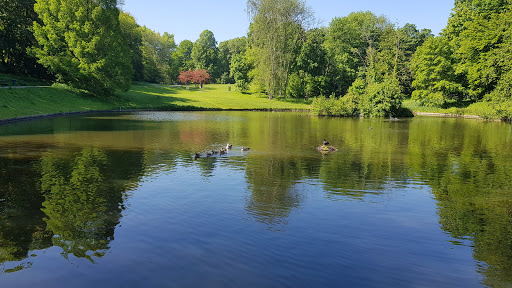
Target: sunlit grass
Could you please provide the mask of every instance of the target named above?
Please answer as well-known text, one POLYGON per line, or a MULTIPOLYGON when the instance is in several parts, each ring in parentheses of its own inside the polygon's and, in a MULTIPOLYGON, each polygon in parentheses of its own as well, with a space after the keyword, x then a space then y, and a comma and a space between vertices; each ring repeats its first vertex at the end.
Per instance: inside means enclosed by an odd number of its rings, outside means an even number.
POLYGON ((310 103, 299 100, 295 101, 269 100, 266 96, 257 94, 244 94, 234 90, 234 85, 218 84, 216 85, 206 85, 204 89, 197 88, 191 85, 189 89, 185 87, 154 85, 134 85, 131 90, 125 93, 120 93, 119 98, 125 101, 127 106, 124 108, 137 107, 155 108, 154 107, 186 109, 187 108, 201 110, 205 109, 228 110, 242 110, 279 109, 302 110, 309 109, 310 103), (231 86, 231 91, 228 90, 231 86))
POLYGON ((159 110, 269 110, 273 109, 290 110, 308 110, 310 103, 300 100, 295 101, 269 100, 264 95, 246 94, 235 91, 233 85, 229 91, 229 85, 206 85, 204 89, 195 88, 192 84, 189 90, 186 87, 144 84, 139 83, 133 85, 129 92, 122 92, 110 97, 94 97, 89 95, 73 93, 61 85, 44 88, 25 88, 21 89, 9 88, 0 88, 0 119, 5 119, 17 117, 62 113, 102 110, 152 109, 159 110))
POLYGON ((403 107, 407 108, 415 112, 448 114, 466 116, 477 116, 488 119, 498 119, 499 117, 489 102, 478 102, 465 105, 460 105, 460 107, 451 107, 445 108, 426 106, 421 106, 419 102, 412 100, 404 100, 403 107))
POLYGON ((101 101, 98 99, 81 97, 66 90, 52 87, 46 88, 30 88, 16 89, 6 88, 0 89, 0 119, 5 119, 17 117, 62 113, 97 110, 105 110, 113 108, 111 104, 101 101))

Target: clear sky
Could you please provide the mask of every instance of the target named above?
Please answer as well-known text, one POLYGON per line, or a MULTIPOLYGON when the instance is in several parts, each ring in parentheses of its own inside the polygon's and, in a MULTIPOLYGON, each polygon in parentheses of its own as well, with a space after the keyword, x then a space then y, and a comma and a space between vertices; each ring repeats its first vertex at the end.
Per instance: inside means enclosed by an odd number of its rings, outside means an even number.
MULTIPOLYGON (((123 10, 133 15, 139 25, 144 25, 153 30, 161 33, 166 32, 174 35, 177 44, 186 39, 193 42, 197 40, 201 32, 207 29, 213 32, 216 39, 219 43, 223 41, 246 35, 250 21, 246 15, 246 0, 224 0, 220 1, 210 0, 178 1, 150 0, 125 0, 123 10)), ((416 24, 419 29, 426 28, 431 29, 436 35, 445 27, 455 0, 438 0, 422 1, 400 0, 387 1, 383 0, 310 0, 306 3, 311 7, 320 26, 328 26, 330 21, 335 17, 343 17, 354 11, 370 11, 377 15, 385 15, 392 22, 402 26, 406 23, 416 24)))

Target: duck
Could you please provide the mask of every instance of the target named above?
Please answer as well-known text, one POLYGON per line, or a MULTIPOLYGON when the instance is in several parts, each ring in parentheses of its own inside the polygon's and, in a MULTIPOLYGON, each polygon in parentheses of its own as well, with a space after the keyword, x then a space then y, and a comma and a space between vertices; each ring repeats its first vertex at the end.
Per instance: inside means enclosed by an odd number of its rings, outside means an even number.
POLYGON ((201 157, 202 156, 198 153, 195 153, 194 155, 194 159, 197 159, 201 157))
POLYGON ((244 152, 251 150, 249 149, 251 148, 243 147, 242 146, 241 151, 244 152))
POLYGON ((219 152, 220 155, 223 155, 227 153, 227 149, 223 148, 221 148, 219 152))
POLYGON ((325 146, 329 145, 329 142, 324 139, 323 140, 323 145, 325 146))
POLYGON ((228 150, 232 149, 232 145, 228 143, 226 147, 226 150, 228 150))

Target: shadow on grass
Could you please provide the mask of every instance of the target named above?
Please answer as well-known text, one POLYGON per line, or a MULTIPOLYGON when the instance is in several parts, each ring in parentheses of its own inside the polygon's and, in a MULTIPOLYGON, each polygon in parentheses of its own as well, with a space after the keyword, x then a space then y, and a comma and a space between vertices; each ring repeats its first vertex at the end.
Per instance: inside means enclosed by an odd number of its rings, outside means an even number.
POLYGON ((300 98, 275 98, 273 99, 282 102, 297 104, 301 104, 310 105, 312 104, 312 100, 308 99, 308 100, 300 98))

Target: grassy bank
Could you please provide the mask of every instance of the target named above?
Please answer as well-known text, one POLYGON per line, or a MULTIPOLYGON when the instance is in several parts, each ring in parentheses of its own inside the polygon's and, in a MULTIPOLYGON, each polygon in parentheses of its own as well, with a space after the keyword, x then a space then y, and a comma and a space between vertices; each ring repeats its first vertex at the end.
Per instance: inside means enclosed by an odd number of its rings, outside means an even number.
POLYGON ((132 86, 131 90, 109 97, 94 97, 73 93, 62 87, 56 86, 44 88, 0 88, 0 119, 7 119, 17 117, 97 110, 156 109, 173 110, 260 110, 266 109, 303 110, 309 109, 309 103, 302 101, 291 101, 269 100, 263 95, 242 94, 236 91, 228 91, 230 85, 207 85, 203 90, 193 87, 189 88, 160 85, 153 85, 141 83, 132 86))
MULTIPOLYGON (((144 109, 169 110, 309 110, 311 103, 300 100, 268 100, 265 95, 253 94, 245 94, 235 91, 233 86, 227 85, 207 85, 203 90, 192 86, 188 89, 178 86, 155 85, 144 83, 138 83, 133 85, 130 91, 121 93, 108 97, 95 97, 71 92, 64 87, 55 85, 51 87, 39 88, 16 88, 12 87, 0 88, 0 119, 61 113, 103 110, 121 110, 144 109)), ((453 115, 474 115, 489 119, 499 119, 494 110, 488 103, 481 102, 443 109, 443 108, 421 106, 415 101, 405 99, 403 106, 413 112, 452 114, 453 115)), ((28 85, 44 85, 45 83, 37 82, 28 78, 20 80, 28 85)), ((6 81, 12 81, 9 77, 6 81)))
POLYGON ((495 109, 497 108, 490 105, 494 105, 488 102, 464 103, 457 106, 446 108, 433 107, 425 106, 421 106, 417 101, 411 100, 405 100, 402 106, 410 110, 415 113, 434 113, 454 115, 463 116, 477 116, 486 119, 498 119, 509 118, 503 115, 508 113, 500 113, 495 109))

